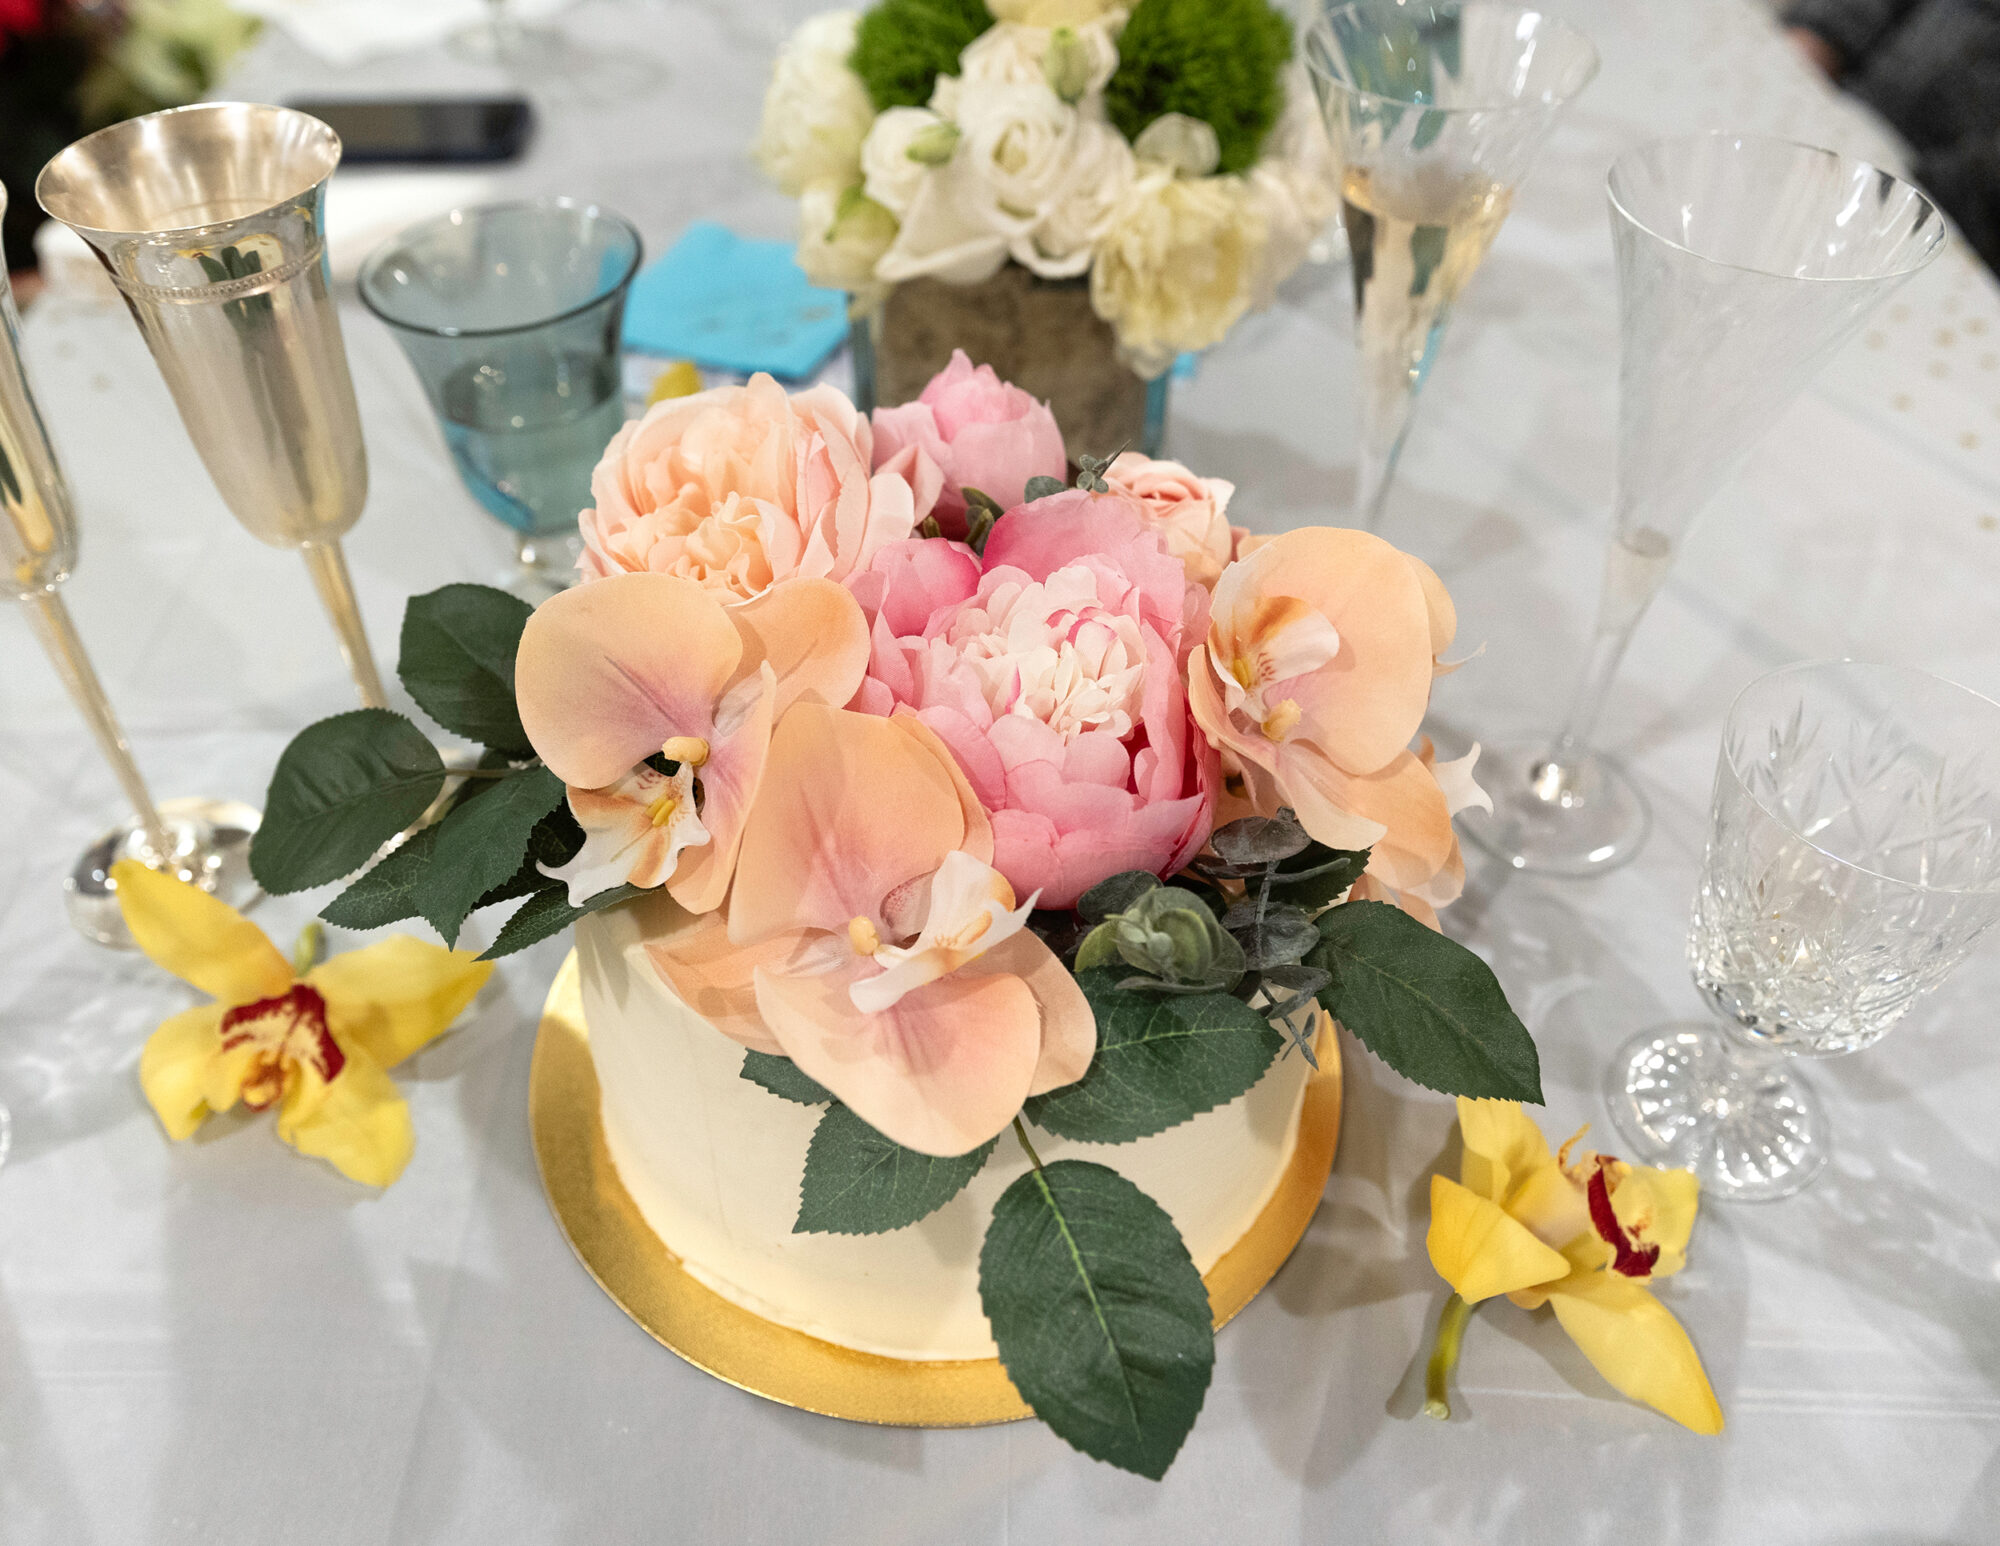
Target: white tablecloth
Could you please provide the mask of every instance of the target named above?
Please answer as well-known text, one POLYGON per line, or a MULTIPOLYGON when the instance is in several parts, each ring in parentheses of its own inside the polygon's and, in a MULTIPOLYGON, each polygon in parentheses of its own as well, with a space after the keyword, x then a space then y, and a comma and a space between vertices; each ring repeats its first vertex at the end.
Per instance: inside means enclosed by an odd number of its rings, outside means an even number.
MULTIPOLYGON (((153 966, 86 946, 62 921, 57 879, 119 797, 21 619, 0 614, 0 1085, 15 1118, 15 1152, 0 1176, 0 1538, 10 1542, 1201 1542, 1982 1543, 2000 1538, 2000 952, 1976 959, 1879 1048, 1813 1071, 1838 1127, 1835 1165, 1810 1193, 1778 1205, 1704 1208, 1689 1270, 1663 1289, 1705 1356, 1730 1427, 1698 1439, 1610 1393, 1549 1319, 1492 1306, 1472 1323, 1453 1423, 1417 1416, 1420 1358, 1442 1297, 1422 1250, 1427 1176, 1449 1142, 1451 1108, 1349 1048, 1349 1109, 1336 1173, 1308 1238, 1269 1291, 1223 1335, 1207 1409, 1166 1482, 1155 1486, 1079 1457, 1039 1425, 928 1433, 848 1425, 775 1407, 698 1373, 648 1340, 585 1277, 549 1218, 526 1138, 526 1076, 537 1011, 564 946, 553 942, 506 962, 465 1027, 406 1066, 420 1146, 405 1178, 379 1198, 277 1144, 264 1121, 214 1120, 196 1142, 170 1146, 141 1100, 133 1065, 151 1025, 188 1000, 153 966)), ((1739 685, 1784 660, 1849 653, 1916 663, 2000 693, 2000 301, 1963 253, 1952 251, 1907 289, 1783 422, 1707 515, 1637 639, 1603 733, 1645 783, 1658 825, 1636 865, 1591 883, 1540 883, 1479 867, 1447 926, 1490 959, 1541 1043, 1553 1135, 1603 1117, 1597 1082, 1612 1048, 1632 1030, 1698 1012, 1682 952, 1720 718, 1739 685)), ((1423 407, 1385 530, 1444 574, 1482 659, 1440 686, 1435 719, 1450 740, 1552 724, 1589 628, 1612 476, 1617 341, 1602 176, 1616 151, 1659 133, 1730 125, 1890 155, 1879 132, 1804 74, 1747 0, 1568 0, 1604 52, 1604 72, 1556 135, 1457 318, 1423 407)), ((68 595, 157 791, 256 798, 290 733, 353 702, 301 564, 248 539, 225 513, 124 313, 51 300, 29 319, 30 361, 83 510, 84 560, 68 595)), ((597 0, 564 17, 578 36, 667 56, 672 82, 645 105, 555 101, 538 148, 504 185, 600 198, 634 217, 655 252, 697 216, 780 236, 791 214, 746 163, 769 53, 790 18, 734 4, 597 0)), ((1261 529, 1340 517, 1351 482, 1352 364, 1343 270, 1307 271, 1175 389, 1171 450, 1240 488, 1236 512, 1261 529)), ((506 541, 459 487, 414 380, 382 328, 355 307, 345 321, 369 442, 374 493, 348 548, 385 664, 407 594, 500 571, 506 541)), ((335 77, 272 37, 234 85, 243 93, 478 83, 476 73, 426 54, 335 77)), ((285 939, 320 898, 271 902, 258 916, 285 939)))

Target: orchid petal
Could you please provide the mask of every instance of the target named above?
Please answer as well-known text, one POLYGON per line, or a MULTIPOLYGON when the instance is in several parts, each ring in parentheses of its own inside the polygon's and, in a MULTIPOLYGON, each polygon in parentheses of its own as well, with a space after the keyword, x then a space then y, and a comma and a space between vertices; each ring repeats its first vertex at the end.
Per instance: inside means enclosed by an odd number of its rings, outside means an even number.
POLYGON ((1467 1188, 1502 1206, 1531 1173, 1554 1166, 1554 1158, 1539 1127, 1528 1117, 1517 1102, 1495 1099, 1478 1099, 1458 1096, 1457 1111, 1462 1140, 1461 1181, 1467 1188))
POLYGON ((414 1151, 415 1137, 407 1103, 385 1071, 361 1047, 350 1046, 339 1074, 326 1081, 310 1063, 302 1063, 288 1087, 276 1121, 278 1136, 305 1154, 323 1158, 351 1179, 366 1186, 386 1187, 399 1177, 414 1151))
POLYGON ((808 937, 799 932, 777 935, 751 946, 739 946, 729 940, 726 919, 719 911, 696 915, 675 907, 673 921, 664 933, 649 935, 645 949, 656 972, 679 999, 721 1033, 753 1050, 778 1055, 783 1050, 758 1013, 754 978, 759 967, 783 970, 794 966, 808 937))
POLYGON ((1686 1249, 1697 1211, 1700 1185, 1697 1175, 1687 1169, 1665 1169, 1632 1165, 1609 1193, 1617 1221, 1638 1241, 1659 1247, 1660 1254, 1649 1275, 1654 1279, 1672 1276, 1685 1265, 1686 1249))
POLYGON ((854 695, 866 672, 870 650, 868 622, 848 589, 830 580, 796 576, 779 582, 762 595, 732 608, 729 614, 742 635, 744 654, 737 671, 746 676, 760 660, 770 664, 776 679, 775 717, 781 717, 796 701, 807 700, 843 708, 854 695))
POLYGON ((1430 633, 1430 648, 1434 661, 1449 648, 1456 632, 1457 622, 1455 608, 1447 589, 1431 567, 1413 555, 1405 554, 1405 558, 1418 579, 1425 603, 1430 633))
POLYGON ((1433 1267, 1461 1298, 1474 1303, 1495 1295, 1518 1291, 1559 1279, 1569 1272, 1569 1264, 1562 1254, 1538 1239, 1490 1199, 1442 1175, 1431 1176, 1431 1215, 1426 1244, 1433 1267))
POLYGON ((930 880, 927 912, 915 943, 907 947, 886 946, 874 952, 873 959, 884 970, 855 978, 849 994, 856 1008, 866 1014, 884 1011, 910 991, 949 974, 1023 931, 1036 898, 1016 907, 1014 890, 999 870, 961 850, 950 853, 930 880))
POLYGON ((1575 1274, 1549 1294, 1560 1324, 1600 1374, 1622 1394, 1651 1406, 1695 1433, 1714 1434, 1723 1430, 1724 1418, 1698 1354, 1683 1327, 1647 1288, 1609 1272, 1575 1274))
POLYGON ((121 912, 135 942, 156 964, 228 1006, 283 994, 294 979, 290 966, 262 930, 220 900, 192 885, 127 858, 112 865, 111 874, 121 912))
POLYGON ((681 763, 673 775, 663 775, 647 764, 639 764, 610 786, 600 790, 568 789, 566 803, 584 833, 584 843, 569 861, 559 866, 542 866, 543 875, 566 883, 571 904, 578 907, 603 891, 627 884, 643 889, 657 888, 673 877, 688 849, 710 844, 712 836, 698 815, 692 766, 681 763))
POLYGON ((734 686, 718 707, 716 734, 708 758, 699 771, 701 790, 700 818, 710 840, 703 846, 687 848, 667 888, 677 902, 691 911, 704 913, 720 906, 730 887, 747 821, 765 776, 772 742, 776 680, 768 661, 759 665, 756 675, 734 686))
POLYGON ((1078 982, 1048 945, 1031 931, 1023 930, 961 968, 958 976, 1007 975, 1026 981, 1041 1010, 1041 1046, 1028 1094, 1037 1095, 1078 1081, 1089 1070, 1097 1046, 1097 1030, 1094 1014, 1078 982))
POLYGON ((1019 977, 957 973, 910 992, 885 1012, 863 1015, 847 995, 854 976, 849 970, 802 978, 760 968, 755 975, 758 1008, 787 1056, 876 1130, 902 1146, 939 1157, 967 1153, 1003 1131, 1025 1101, 1041 1051, 1040 1011, 1033 992, 1019 977))
POLYGON ((141 1087, 170 1139, 178 1141, 191 1136, 212 1111, 204 1095, 209 1068, 221 1052, 220 1023, 227 1006, 219 1002, 196 1006, 166 1019, 148 1039, 142 1052, 139 1069, 141 1087))
POLYGON ((380 1069, 390 1068, 445 1032, 476 996, 495 968, 468 951, 451 950, 404 935, 392 935, 359 949, 332 958, 310 971, 304 980, 319 990, 326 1003, 328 1027, 346 1051, 361 1048, 380 1069))
POLYGON ((1411 752, 1403 752, 1376 772, 1358 776, 1347 773, 1312 744, 1300 741, 1281 746, 1276 774, 1279 790, 1311 836, 1333 848, 1372 848, 1369 869, 1396 890, 1406 890, 1432 879, 1448 864, 1456 841, 1443 795, 1427 769, 1411 752), (1355 841, 1364 826, 1375 830, 1366 841, 1355 841))
POLYGON ((594 789, 608 786, 675 736, 710 737, 717 699, 736 675, 744 644, 721 603, 695 581, 665 574, 622 573, 559 593, 536 609, 525 626, 516 659, 516 699, 529 740, 551 770, 567 784, 594 789))

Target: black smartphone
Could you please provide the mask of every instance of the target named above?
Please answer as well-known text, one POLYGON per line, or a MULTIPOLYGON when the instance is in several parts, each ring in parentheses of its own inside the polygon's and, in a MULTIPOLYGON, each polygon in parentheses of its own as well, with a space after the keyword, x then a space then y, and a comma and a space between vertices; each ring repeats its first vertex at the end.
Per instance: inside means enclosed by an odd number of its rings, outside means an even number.
POLYGON ((295 100, 288 105, 325 122, 341 137, 344 164, 420 163, 492 163, 512 160, 522 154, 533 131, 533 113, 528 100, 518 97, 477 98, 295 100))

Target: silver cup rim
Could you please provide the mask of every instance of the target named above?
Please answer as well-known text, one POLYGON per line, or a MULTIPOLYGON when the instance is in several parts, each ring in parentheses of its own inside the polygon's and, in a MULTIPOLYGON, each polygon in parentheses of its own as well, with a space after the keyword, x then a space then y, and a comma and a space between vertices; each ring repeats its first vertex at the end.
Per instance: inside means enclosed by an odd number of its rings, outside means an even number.
POLYGON ((1620 154, 1605 175, 1606 196, 1615 214, 1663 245, 1713 268, 1783 279, 1796 283, 1827 285, 1876 284, 1908 278, 1933 262, 1946 244, 1946 223, 1935 201, 1909 179, 1865 159, 1786 137, 1719 129, 1652 140, 1620 154), (1933 239, 1904 266, 1875 274, 1804 276, 1708 257, 1659 230, 1619 200, 1615 180, 1620 169, 1640 157, 1660 150, 1717 141, 1809 152, 1830 157, 1847 166, 1891 180, 1920 199, 1934 232, 1933 239))
POLYGON ((85 135, 51 157, 38 173, 34 187, 37 204, 50 216, 80 233, 109 237, 120 236, 164 240, 178 240, 229 229, 239 224, 241 217, 186 226, 125 230, 69 220, 49 201, 63 202, 50 186, 52 173, 61 178, 61 164, 96 141, 134 134, 141 126, 186 115, 195 116, 250 110, 282 119, 295 119, 311 126, 330 152, 324 170, 269 200, 265 208, 275 208, 297 198, 326 181, 338 167, 344 149, 337 133, 322 121, 296 109, 273 104, 205 100, 120 121, 85 135))
POLYGON ((644 260, 644 240, 637 228, 624 216, 593 201, 580 200, 565 196, 546 196, 458 206, 412 224, 380 244, 362 264, 355 286, 366 309, 387 325, 413 334, 448 339, 505 336, 554 325, 597 307, 629 285, 644 260), (390 314, 374 298, 370 281, 393 250, 419 233, 446 222, 460 223, 469 215, 485 216, 515 210, 556 210, 560 209, 602 219, 624 229, 632 241, 631 257, 615 282, 606 286, 592 298, 549 315, 497 327, 436 326, 412 322, 390 314))
POLYGON ((1831 850, 1804 833, 1789 816, 1773 807, 1759 794, 1736 756, 1736 739, 1730 732, 1749 695, 1779 678, 1836 670, 1864 670, 1888 673, 1931 686, 1942 687, 1975 704, 1983 705, 2000 721, 2000 701, 1936 673, 1921 668, 1888 662, 1829 657, 1794 662, 1757 675, 1737 692, 1725 713, 1720 765, 1764 815, 1795 839, 1845 869, 1908 892, 1939 896, 1990 896, 2000 891, 2000 872, 1985 885, 1951 886, 1924 884, 1884 873, 1831 850))
POLYGON ((1553 35, 1566 34, 1587 49, 1591 63, 1581 79, 1569 93, 1445 107, 1415 102, 1359 87, 1330 72, 1315 54, 1311 41, 1329 30, 1333 15, 1406 9, 1405 0, 1352 0, 1346 4, 1322 8, 1305 31, 1301 61, 1307 73, 1356 98, 1390 106, 1454 116, 1559 111, 1588 87, 1601 69, 1601 55, 1590 37, 1574 24, 1533 4, 1510 4, 1503 0, 1424 0, 1438 9, 1487 10, 1541 18, 1553 35))

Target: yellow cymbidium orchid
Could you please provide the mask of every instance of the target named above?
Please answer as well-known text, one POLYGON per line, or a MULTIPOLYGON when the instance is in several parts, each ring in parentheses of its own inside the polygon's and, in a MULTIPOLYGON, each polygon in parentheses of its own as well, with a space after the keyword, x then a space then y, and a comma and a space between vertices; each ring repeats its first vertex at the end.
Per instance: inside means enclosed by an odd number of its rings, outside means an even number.
POLYGON ((1560 1325, 1614 1388, 1701 1434, 1719 1433, 1724 1419, 1697 1354, 1684 1329, 1646 1285, 1681 1269, 1696 1214, 1699 1184, 1693 1172, 1637 1166, 1577 1147, 1586 1127, 1552 1156, 1543 1135, 1515 1102, 1461 1098, 1457 1101, 1463 1149, 1460 1181, 1433 1175, 1428 1248, 1433 1265, 1454 1290, 1440 1323, 1429 1375, 1427 1411, 1446 1417, 1445 1385, 1470 1308, 1502 1292, 1526 1309, 1552 1304, 1560 1325))
POLYGON ((258 1111, 276 1104, 278 1136, 302 1152, 324 1158, 356 1182, 384 1188, 399 1176, 415 1149, 407 1103, 385 1071, 444 1032, 490 977, 492 963, 405 936, 394 936, 298 972, 257 926, 196 887, 125 859, 111 869, 123 915, 134 940, 153 961, 215 999, 165 1020, 148 1041, 140 1061, 141 1087, 171 1139, 186 1139, 211 1115, 241 1102, 258 1111))

